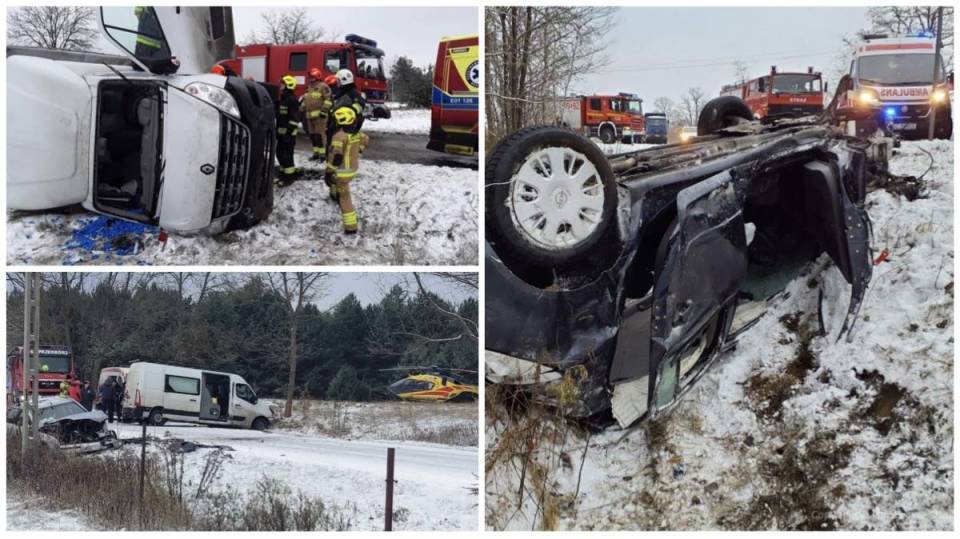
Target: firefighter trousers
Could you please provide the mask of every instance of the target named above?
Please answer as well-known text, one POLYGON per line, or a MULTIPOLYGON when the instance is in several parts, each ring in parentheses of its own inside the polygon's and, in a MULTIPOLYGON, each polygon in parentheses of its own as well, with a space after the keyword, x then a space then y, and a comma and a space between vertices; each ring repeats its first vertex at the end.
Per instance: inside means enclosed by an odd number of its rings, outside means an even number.
POLYGON ((340 206, 344 231, 350 233, 356 232, 358 228, 356 209, 353 205, 350 190, 350 182, 357 173, 359 165, 359 155, 361 146, 366 146, 368 139, 364 133, 348 133, 339 129, 333 136, 330 143, 330 154, 328 155, 325 179, 331 190, 331 194, 336 196, 340 206))
POLYGON ((280 176, 284 177, 292 175, 297 171, 294 160, 295 137, 291 135, 282 134, 278 136, 276 154, 277 159, 280 166, 280 176))
POLYGON ((327 143, 325 130, 320 130, 317 132, 311 131, 310 136, 313 148, 313 155, 323 158, 326 156, 326 149, 327 143))

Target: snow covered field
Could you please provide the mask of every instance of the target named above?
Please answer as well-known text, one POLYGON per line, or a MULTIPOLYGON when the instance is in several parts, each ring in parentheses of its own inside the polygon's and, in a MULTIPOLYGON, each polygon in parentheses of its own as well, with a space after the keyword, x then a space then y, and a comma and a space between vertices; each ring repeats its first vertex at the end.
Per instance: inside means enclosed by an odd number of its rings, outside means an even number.
POLYGON ((923 179, 928 194, 912 202, 882 190, 868 194, 868 209, 874 226, 872 247, 890 252, 888 260, 876 266, 860 316, 849 341, 834 342, 849 300, 849 287, 825 255, 808 268, 809 272, 792 282, 757 325, 742 336, 736 349, 717 360, 708 373, 669 413, 646 425, 585 436, 565 427, 564 421, 549 421, 541 444, 525 467, 524 499, 518 510, 521 459, 507 455, 518 433, 501 422, 487 422, 486 527, 497 529, 764 529, 942 530, 954 529, 953 380, 954 284, 953 215, 953 144, 949 141, 904 142, 891 163, 892 172, 920 176, 930 165, 929 150, 935 162, 923 179), (824 310, 826 337, 815 334, 819 283, 825 287, 824 310))
POLYGON ((393 133, 424 135, 429 134, 431 122, 431 113, 430 109, 403 109, 397 108, 391 110, 391 119, 381 119, 374 121, 368 120, 363 123, 363 130, 370 132, 393 133))
MULTIPOLYGON (((215 236, 182 236, 171 234, 165 246, 159 240, 158 229, 133 225, 133 231, 91 243, 88 237, 77 238, 82 228, 105 223, 106 218, 83 212, 70 214, 48 213, 24 215, 7 214, 7 255, 9 264, 92 264, 153 265, 220 264, 295 265, 397 264, 464 265, 476 264, 478 249, 478 213, 477 170, 365 160, 361 162, 360 172, 351 185, 360 223, 360 233, 354 236, 343 235, 339 206, 328 198, 320 169, 315 165, 303 165, 313 179, 299 181, 288 187, 275 190, 275 209, 266 221, 246 231, 235 231, 215 236)), ((309 155, 298 152, 297 163, 308 163, 309 155)))
POLYGON ((6 493, 6 530, 58 531, 73 531, 102 529, 94 525, 85 517, 76 511, 64 510, 55 510, 45 506, 42 499, 25 494, 17 490, 8 489, 6 493))

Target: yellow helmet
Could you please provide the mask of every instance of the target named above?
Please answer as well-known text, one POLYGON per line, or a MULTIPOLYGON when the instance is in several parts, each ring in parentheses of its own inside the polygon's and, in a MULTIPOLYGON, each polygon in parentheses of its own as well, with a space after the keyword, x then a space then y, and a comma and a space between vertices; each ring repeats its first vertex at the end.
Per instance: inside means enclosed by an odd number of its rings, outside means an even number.
POLYGON ((296 88, 297 82, 294 76, 290 75, 284 75, 281 80, 285 87, 290 90, 294 90, 296 88))
POLYGON ((356 119, 356 113, 353 109, 349 107, 344 106, 335 110, 334 115, 336 121, 338 125, 350 125, 354 123, 356 119))

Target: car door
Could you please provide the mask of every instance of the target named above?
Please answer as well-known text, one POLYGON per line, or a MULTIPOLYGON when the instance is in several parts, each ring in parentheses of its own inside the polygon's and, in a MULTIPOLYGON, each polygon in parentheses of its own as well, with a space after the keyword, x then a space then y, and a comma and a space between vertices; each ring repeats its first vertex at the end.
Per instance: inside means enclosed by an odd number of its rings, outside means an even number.
POLYGON ((747 275, 746 239, 742 210, 747 179, 733 177, 729 171, 724 171, 680 192, 677 198, 678 213, 663 249, 658 253, 650 318, 650 336, 648 410, 654 415, 675 400, 702 366, 694 363, 708 356, 709 347, 715 345, 720 333, 715 329, 725 324, 727 308, 735 304, 738 292, 747 275), (692 363, 687 360, 695 353, 696 357, 692 363))
POLYGON ((230 417, 231 423, 241 426, 249 426, 256 417, 257 413, 255 405, 257 401, 257 396, 250 386, 242 381, 233 380, 233 397, 231 407, 230 417))
POLYGON ((105 36, 144 70, 160 74, 196 74, 207 73, 214 64, 221 60, 233 57, 235 43, 231 8, 227 6, 156 6, 138 6, 118 7, 100 7, 100 26, 105 36), (171 57, 176 57, 179 67, 174 69, 170 64, 171 57))

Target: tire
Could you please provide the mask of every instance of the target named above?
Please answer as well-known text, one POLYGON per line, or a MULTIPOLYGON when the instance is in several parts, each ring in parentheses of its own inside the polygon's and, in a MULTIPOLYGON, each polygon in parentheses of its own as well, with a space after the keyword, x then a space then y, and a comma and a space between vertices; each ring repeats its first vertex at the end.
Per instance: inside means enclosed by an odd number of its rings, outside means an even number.
POLYGON ((565 266, 581 260, 595 248, 615 218, 617 205, 617 189, 614 175, 608 161, 598 146, 570 130, 551 126, 524 128, 501 140, 488 155, 485 165, 486 191, 486 227, 488 239, 504 250, 526 262, 541 267, 565 266), (563 160, 562 166, 576 166, 574 173, 554 178, 552 169, 544 170, 557 156, 563 160), (528 167, 526 181, 521 181, 518 176, 523 167, 528 167), (590 175, 583 180, 574 178, 582 171, 590 175), (539 192, 551 188, 548 196, 539 192))
POLYGON ((606 144, 612 144, 616 142, 616 133, 613 127, 607 126, 602 126, 599 131, 599 136, 602 141, 606 144))
POLYGON ((753 113, 749 108, 740 98, 733 96, 721 96, 708 102, 699 114, 697 129, 697 136, 711 135, 721 129, 735 125, 744 121, 754 121, 753 113))
POLYGON ((166 421, 163 417, 163 413, 162 409, 158 407, 159 408, 152 408, 148 416, 147 422, 152 425, 163 425, 166 421))
POLYGON ((255 430, 262 431, 266 430, 270 427, 269 420, 263 417, 258 417, 251 423, 251 428, 255 430))

